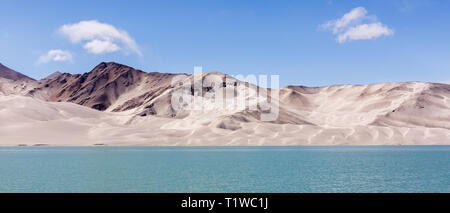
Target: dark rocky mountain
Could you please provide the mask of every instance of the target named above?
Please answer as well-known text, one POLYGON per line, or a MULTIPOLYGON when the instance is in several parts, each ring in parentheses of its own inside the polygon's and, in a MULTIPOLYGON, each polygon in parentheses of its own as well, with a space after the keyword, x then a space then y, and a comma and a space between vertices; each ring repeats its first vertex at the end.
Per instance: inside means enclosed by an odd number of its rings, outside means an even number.
POLYGON ((60 73, 50 78, 45 78, 39 82, 39 86, 30 92, 29 95, 43 97, 48 101, 61 102, 71 102, 93 108, 102 111, 120 111, 132 109, 144 103, 147 99, 151 99, 153 96, 163 92, 170 85, 172 77, 177 74, 151 73, 147 73, 128 66, 112 62, 102 62, 89 72, 82 74, 78 74, 60 73))
POLYGON ((0 77, 3 78, 12 80, 16 81, 17 80, 30 80, 34 81, 35 80, 31 78, 18 72, 11 69, 7 67, 0 63, 0 77))

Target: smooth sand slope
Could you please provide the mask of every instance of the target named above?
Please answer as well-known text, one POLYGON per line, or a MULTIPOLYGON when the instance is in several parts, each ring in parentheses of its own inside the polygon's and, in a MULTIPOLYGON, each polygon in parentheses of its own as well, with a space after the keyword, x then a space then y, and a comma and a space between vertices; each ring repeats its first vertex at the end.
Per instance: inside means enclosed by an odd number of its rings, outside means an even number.
MULTIPOLYGON (((285 119, 278 122, 261 122, 248 112, 207 110, 184 112, 182 116, 168 117, 165 113, 145 116, 136 115, 139 109, 120 112, 104 112, 71 103, 46 102, 35 98, 12 95, 8 96, 0 95, 0 146, 33 145, 72 145, 76 146, 93 145, 437 145, 450 144, 449 92, 430 95, 426 94, 441 86, 423 83, 401 83, 399 84, 384 84, 365 86, 338 86, 319 88, 289 87, 281 89, 280 95, 281 115, 289 114, 290 119, 285 119)), ((166 109, 171 107, 167 101, 166 109)), ((160 98, 165 98, 164 93, 160 98)))
POLYGON ((444 84, 413 82, 364 85, 341 85, 322 87, 289 86, 278 90, 261 90, 256 86, 217 72, 210 72, 199 75, 148 73, 123 65, 111 62, 101 63, 89 72, 82 74, 55 73, 44 79, 36 81, 8 68, 3 68, 0 79, 0 146, 37 145, 68 146, 115 145, 200 145, 264 145, 268 146, 291 145, 450 145, 450 85, 444 84), (266 99, 272 99, 279 110, 277 120, 261 121, 261 115, 268 111, 264 108, 266 99), (183 103, 183 109, 177 111, 172 99, 181 92, 201 104, 201 109, 193 108, 196 104, 189 102, 183 103), (224 94, 222 105, 215 105, 215 96, 219 90, 224 94), (244 100, 246 108, 235 108, 237 100, 244 100))

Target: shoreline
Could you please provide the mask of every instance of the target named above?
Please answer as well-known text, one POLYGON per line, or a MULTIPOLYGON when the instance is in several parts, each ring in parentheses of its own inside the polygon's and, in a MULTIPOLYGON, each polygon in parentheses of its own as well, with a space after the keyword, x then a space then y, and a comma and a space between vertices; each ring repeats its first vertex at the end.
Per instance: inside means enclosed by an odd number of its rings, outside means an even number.
POLYGON ((174 145, 101 145, 103 146, 95 145, 43 145, 33 146, 35 145, 26 146, 0 145, 0 148, 43 148, 41 147, 50 148, 55 148, 62 147, 66 148, 73 147, 81 147, 85 148, 92 147, 131 147, 156 148, 160 147, 169 148, 258 148, 262 147, 267 148, 296 148, 305 147, 309 148, 314 147, 343 147, 341 148, 350 147, 443 147, 450 146, 450 144, 419 144, 415 145, 285 145, 287 146, 279 145, 229 145, 194 145, 190 146, 174 145))

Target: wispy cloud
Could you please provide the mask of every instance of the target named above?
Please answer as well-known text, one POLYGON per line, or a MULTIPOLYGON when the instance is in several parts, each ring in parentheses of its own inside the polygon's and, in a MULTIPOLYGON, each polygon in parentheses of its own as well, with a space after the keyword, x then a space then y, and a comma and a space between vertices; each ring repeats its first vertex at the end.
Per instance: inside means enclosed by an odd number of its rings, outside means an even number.
POLYGON ((342 43, 348 40, 370 40, 385 35, 392 35, 393 31, 382 24, 378 22, 377 23, 365 24, 363 24, 353 27, 350 28, 343 33, 338 34, 338 35, 337 39, 339 43, 342 43))
POLYGON ((45 55, 40 56, 38 60, 38 64, 47 63, 51 61, 59 62, 63 62, 72 61, 72 54, 68 51, 61 50, 59 49, 54 49, 56 50, 52 50, 48 51, 45 55))
POLYGON ((349 12, 343 15, 341 18, 329 21, 319 27, 322 29, 331 30, 334 35, 336 35, 336 39, 339 43, 343 43, 347 41, 356 40, 369 40, 377 38, 382 36, 386 36, 393 35, 394 31, 385 25, 380 22, 378 22, 376 16, 369 16, 367 10, 363 7, 358 7, 353 9, 349 12))
POLYGON ((68 37, 72 43, 82 43, 84 49, 91 53, 96 54, 109 53, 116 52, 121 50, 126 52, 131 51, 141 55, 141 53, 138 46, 134 40, 126 31, 118 29, 112 25, 106 23, 102 23, 96 20, 91 20, 87 21, 82 21, 78 23, 72 24, 67 24, 60 27, 59 32, 68 37))

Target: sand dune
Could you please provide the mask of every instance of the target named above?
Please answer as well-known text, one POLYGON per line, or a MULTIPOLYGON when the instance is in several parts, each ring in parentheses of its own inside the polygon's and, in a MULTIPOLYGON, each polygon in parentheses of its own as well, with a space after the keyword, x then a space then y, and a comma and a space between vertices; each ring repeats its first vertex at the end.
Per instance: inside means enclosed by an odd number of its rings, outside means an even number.
POLYGON ((35 145, 81 146, 102 145, 118 146, 123 145, 230 145, 271 146, 288 145, 450 145, 450 85, 418 82, 373 84, 369 85, 341 85, 322 87, 289 86, 278 90, 261 90, 256 86, 217 72, 203 73, 199 75, 148 73, 115 63, 101 63, 89 73, 81 74, 57 73, 39 81, 24 79, 15 80, 0 78, 0 146, 35 145), (274 101, 279 108, 277 120, 261 121, 261 116, 264 112, 265 99, 256 99, 261 96, 274 101), (172 100, 180 92, 202 103, 200 109, 192 102, 184 102, 181 109, 177 109, 172 100), (215 95, 218 90, 224 94, 222 106, 215 103, 215 95), (243 100, 248 108, 241 109, 233 107, 239 100, 243 100), (172 83, 176 77, 177 84, 172 83))
MULTIPOLYGON (((0 96, 0 146, 33 145, 45 144, 50 145, 164 145, 390 145, 435 145, 450 144, 449 117, 442 116, 450 109, 441 102, 430 106, 430 111, 425 113, 428 117, 419 122, 417 111, 410 112, 418 101, 404 100, 400 105, 398 95, 393 94, 389 95, 393 100, 380 97, 364 98, 358 101, 358 92, 343 92, 350 101, 355 95, 355 102, 351 103, 335 100, 324 106, 319 104, 326 96, 308 100, 312 104, 318 105, 309 114, 303 109, 295 110, 294 106, 286 107, 312 123, 309 124, 283 123, 285 124, 262 122, 243 112, 228 112, 204 111, 192 112, 182 118, 148 115, 150 116, 136 116, 132 111, 116 112, 103 112, 71 103, 46 102, 32 97, 16 96, 0 96), (417 114, 405 120, 404 113, 417 114), (400 115, 391 114, 396 109, 400 115), (374 100, 380 100, 382 104, 376 104, 374 100), (331 106, 337 107, 337 111, 333 111, 331 106)), ((328 99, 334 99, 338 88, 321 88, 322 92, 328 91, 330 95, 328 99)), ((448 92, 432 98, 439 100, 448 100, 448 92)), ((412 100, 422 100, 422 97, 427 97, 426 92, 421 92, 422 95, 416 94, 412 100)), ((375 85, 372 87, 385 89, 396 88, 397 84, 388 84, 386 88, 375 85)), ((287 100, 285 95, 282 102, 296 103, 296 100, 287 100)), ((356 91, 369 91, 358 86, 356 91)), ((427 110, 419 106, 417 110, 427 110)), ((355 90, 351 87, 340 87, 355 90)), ((290 90, 288 87, 281 90, 290 90)))

